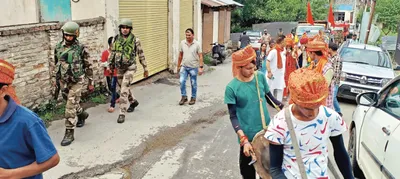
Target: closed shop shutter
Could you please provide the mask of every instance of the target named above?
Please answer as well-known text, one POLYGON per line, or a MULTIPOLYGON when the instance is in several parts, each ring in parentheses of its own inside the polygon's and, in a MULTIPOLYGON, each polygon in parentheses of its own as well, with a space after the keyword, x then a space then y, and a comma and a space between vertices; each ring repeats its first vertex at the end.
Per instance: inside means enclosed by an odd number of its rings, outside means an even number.
MULTIPOLYGON (((168 0, 119 0, 119 14, 120 18, 130 18, 133 22, 133 33, 140 39, 141 43, 147 63, 147 66, 149 71, 149 75, 152 75, 168 68, 168 0)), ((143 69, 137 56, 137 63, 138 69, 135 75, 135 81, 143 79, 143 69)))
POLYGON ((180 40, 184 40, 185 38, 185 30, 188 28, 193 28, 193 0, 180 0, 180 40))

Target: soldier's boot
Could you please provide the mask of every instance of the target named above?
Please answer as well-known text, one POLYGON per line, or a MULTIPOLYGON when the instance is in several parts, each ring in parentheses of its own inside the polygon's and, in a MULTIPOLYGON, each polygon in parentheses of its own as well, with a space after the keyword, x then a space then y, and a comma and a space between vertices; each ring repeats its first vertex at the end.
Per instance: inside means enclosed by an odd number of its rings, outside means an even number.
POLYGON ((89 116, 89 114, 87 112, 83 111, 82 113, 77 116, 78 117, 78 121, 76 127, 83 127, 85 125, 85 121, 89 116))
POLYGON ((130 113, 134 111, 135 109, 139 104, 137 100, 134 101, 134 102, 130 104, 129 108, 127 110, 128 113, 130 113))
POLYGON ((182 96, 181 101, 180 99, 179 105, 181 105, 185 104, 188 100, 186 96, 182 96))
POLYGON ((65 135, 62 141, 61 142, 61 146, 67 146, 71 144, 74 140, 74 129, 66 129, 65 135))
POLYGON ((125 115, 121 114, 120 114, 117 120, 117 123, 124 123, 125 119, 125 115))

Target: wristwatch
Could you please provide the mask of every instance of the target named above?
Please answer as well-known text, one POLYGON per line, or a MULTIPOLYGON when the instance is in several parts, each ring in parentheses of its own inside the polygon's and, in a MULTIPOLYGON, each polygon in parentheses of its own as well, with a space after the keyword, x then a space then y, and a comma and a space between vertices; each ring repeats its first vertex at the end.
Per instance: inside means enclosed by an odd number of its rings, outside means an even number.
POLYGON ((203 68, 203 66, 200 66, 200 68, 203 68))

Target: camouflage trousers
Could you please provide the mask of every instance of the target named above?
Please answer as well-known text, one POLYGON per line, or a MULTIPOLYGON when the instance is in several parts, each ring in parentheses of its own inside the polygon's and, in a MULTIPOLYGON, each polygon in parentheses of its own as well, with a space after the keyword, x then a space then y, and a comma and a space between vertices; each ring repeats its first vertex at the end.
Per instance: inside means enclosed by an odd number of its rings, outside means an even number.
POLYGON ((65 90, 63 91, 68 91, 66 95, 67 97, 67 101, 65 109, 65 123, 66 129, 74 129, 76 126, 78 120, 77 119, 77 115, 81 114, 83 111, 82 107, 80 106, 81 94, 83 87, 83 80, 77 83, 65 84, 63 85, 65 90))
POLYGON ((134 75, 136 72, 136 70, 128 70, 124 71, 122 70, 118 70, 118 84, 120 88, 120 97, 119 101, 120 115, 125 115, 130 105, 135 99, 135 98, 132 92, 132 86, 131 84, 133 83, 134 75))

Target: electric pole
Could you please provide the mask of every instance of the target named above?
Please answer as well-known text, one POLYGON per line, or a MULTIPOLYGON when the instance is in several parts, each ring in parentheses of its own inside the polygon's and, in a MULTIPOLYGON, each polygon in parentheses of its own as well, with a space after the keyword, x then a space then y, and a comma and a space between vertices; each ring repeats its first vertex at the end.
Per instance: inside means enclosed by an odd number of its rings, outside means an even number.
POLYGON ((375 8, 376 2, 376 0, 371 0, 372 6, 371 4, 370 15, 368 26, 366 35, 364 43, 367 44, 368 42, 368 40, 369 36, 372 23, 372 22, 374 15, 375 8))

